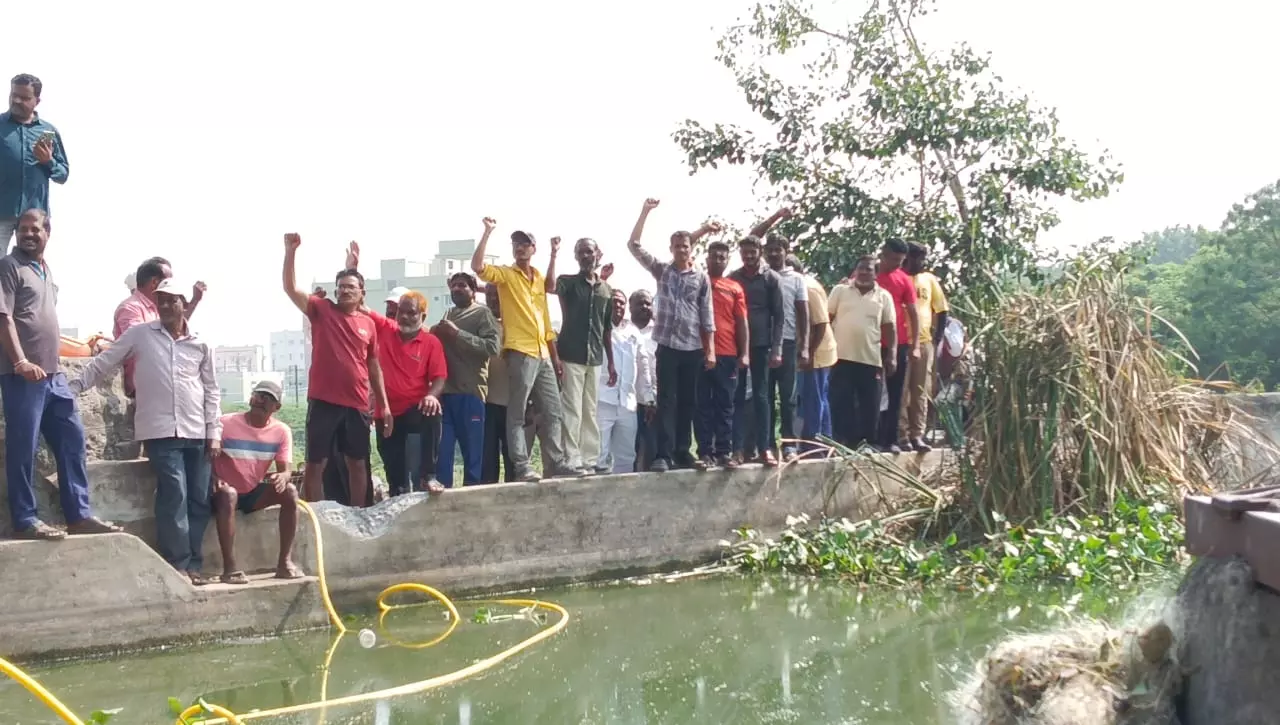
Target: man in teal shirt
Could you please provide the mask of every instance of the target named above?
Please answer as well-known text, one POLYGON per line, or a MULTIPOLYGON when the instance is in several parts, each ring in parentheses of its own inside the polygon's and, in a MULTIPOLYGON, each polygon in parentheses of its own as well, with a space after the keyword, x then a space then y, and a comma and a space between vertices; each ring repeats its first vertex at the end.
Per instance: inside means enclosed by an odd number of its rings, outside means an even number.
POLYGON ((36 109, 40 102, 42 83, 38 78, 26 73, 12 78, 8 112, 0 115, 0 254, 5 253, 17 227, 18 217, 30 208, 49 214, 49 182, 65 183, 69 173, 69 165, 61 138, 54 126, 40 118, 36 109))

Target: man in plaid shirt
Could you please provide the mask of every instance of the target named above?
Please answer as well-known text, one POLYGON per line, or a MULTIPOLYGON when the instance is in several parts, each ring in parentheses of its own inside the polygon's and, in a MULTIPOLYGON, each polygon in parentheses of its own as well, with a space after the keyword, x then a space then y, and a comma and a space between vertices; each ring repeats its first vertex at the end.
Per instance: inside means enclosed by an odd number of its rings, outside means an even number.
MULTIPOLYGON (((671 262, 661 262, 639 246, 647 215, 660 203, 654 199, 647 199, 628 242, 628 248, 640 264, 653 275, 657 283, 653 340, 657 345, 657 450, 649 471, 664 472, 673 467, 703 469, 707 466, 691 455, 693 413, 696 405, 696 385, 702 371, 715 367, 714 333, 715 329, 710 280, 705 273, 695 268, 692 253, 694 234, 683 231, 675 232, 670 239, 671 262)), ((705 226, 698 235, 710 230, 705 226)))

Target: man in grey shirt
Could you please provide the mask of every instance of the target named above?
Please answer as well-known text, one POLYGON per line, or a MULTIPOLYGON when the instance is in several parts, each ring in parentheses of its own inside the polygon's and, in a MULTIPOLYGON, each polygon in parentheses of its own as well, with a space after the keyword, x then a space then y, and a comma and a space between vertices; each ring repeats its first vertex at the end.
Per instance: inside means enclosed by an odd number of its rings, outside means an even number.
MULTIPOLYGON (((754 227, 751 233, 759 238, 767 235, 764 247, 765 258, 769 265, 779 276, 784 318, 782 360, 779 366, 771 368, 767 384, 770 410, 777 406, 781 420, 779 426, 784 443, 781 451, 784 462, 793 460, 797 457, 796 434, 794 427, 795 387, 797 367, 804 369, 809 367, 809 353, 808 336, 809 330, 807 289, 803 278, 785 265, 785 259, 789 250, 789 241, 785 236, 767 232, 778 222, 792 216, 790 208, 784 208, 754 227)), ((776 431, 770 426, 770 449, 776 448, 776 431)))
POLYGON ((71 534, 115 533, 122 530, 91 515, 89 504, 84 432, 73 395, 59 366, 60 331, 56 313, 57 288, 44 257, 50 230, 48 214, 40 210, 28 210, 18 218, 17 243, 12 253, 0 260, 0 346, 5 354, 0 357, 0 383, 6 427, 5 442, 7 492, 14 533, 18 538, 56 540, 71 534), (35 455, 42 432, 49 445, 57 466, 60 504, 68 525, 66 533, 39 520, 33 486, 35 455))

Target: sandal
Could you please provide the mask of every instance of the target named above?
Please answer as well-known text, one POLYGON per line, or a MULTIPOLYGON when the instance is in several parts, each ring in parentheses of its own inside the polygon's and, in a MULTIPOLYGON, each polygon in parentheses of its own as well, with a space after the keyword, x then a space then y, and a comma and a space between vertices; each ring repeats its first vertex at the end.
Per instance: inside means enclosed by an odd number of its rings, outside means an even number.
POLYGON ((20 539, 32 540, 53 541, 61 540, 66 538, 67 532, 49 525, 41 521, 37 520, 29 527, 14 532, 14 537, 20 539))
POLYGON ((118 533, 123 532, 123 528, 109 522, 105 522, 95 517, 89 517, 75 523, 68 525, 68 533, 75 535, 90 535, 95 534, 118 533))
POLYGON ((243 571, 236 571, 229 574, 224 574, 220 577, 220 581, 225 584, 234 585, 245 585, 249 583, 249 581, 246 575, 243 571))
POLYGON ((204 586, 211 583, 211 579, 198 572, 193 571, 185 572, 192 585, 197 587, 204 586))
POLYGON ((288 580, 299 579, 305 577, 305 573, 296 565, 291 562, 284 568, 278 568, 275 575, 275 579, 288 580))

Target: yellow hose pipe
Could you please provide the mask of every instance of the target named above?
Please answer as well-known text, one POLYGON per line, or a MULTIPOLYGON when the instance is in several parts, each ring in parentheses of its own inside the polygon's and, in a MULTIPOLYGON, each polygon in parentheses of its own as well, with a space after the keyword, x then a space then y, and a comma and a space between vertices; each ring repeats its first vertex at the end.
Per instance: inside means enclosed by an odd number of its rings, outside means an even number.
POLYGON ((16 681, 47 706, 68 725, 84 725, 83 721, 38 682, 15 665, 0 657, 0 671, 16 681))

